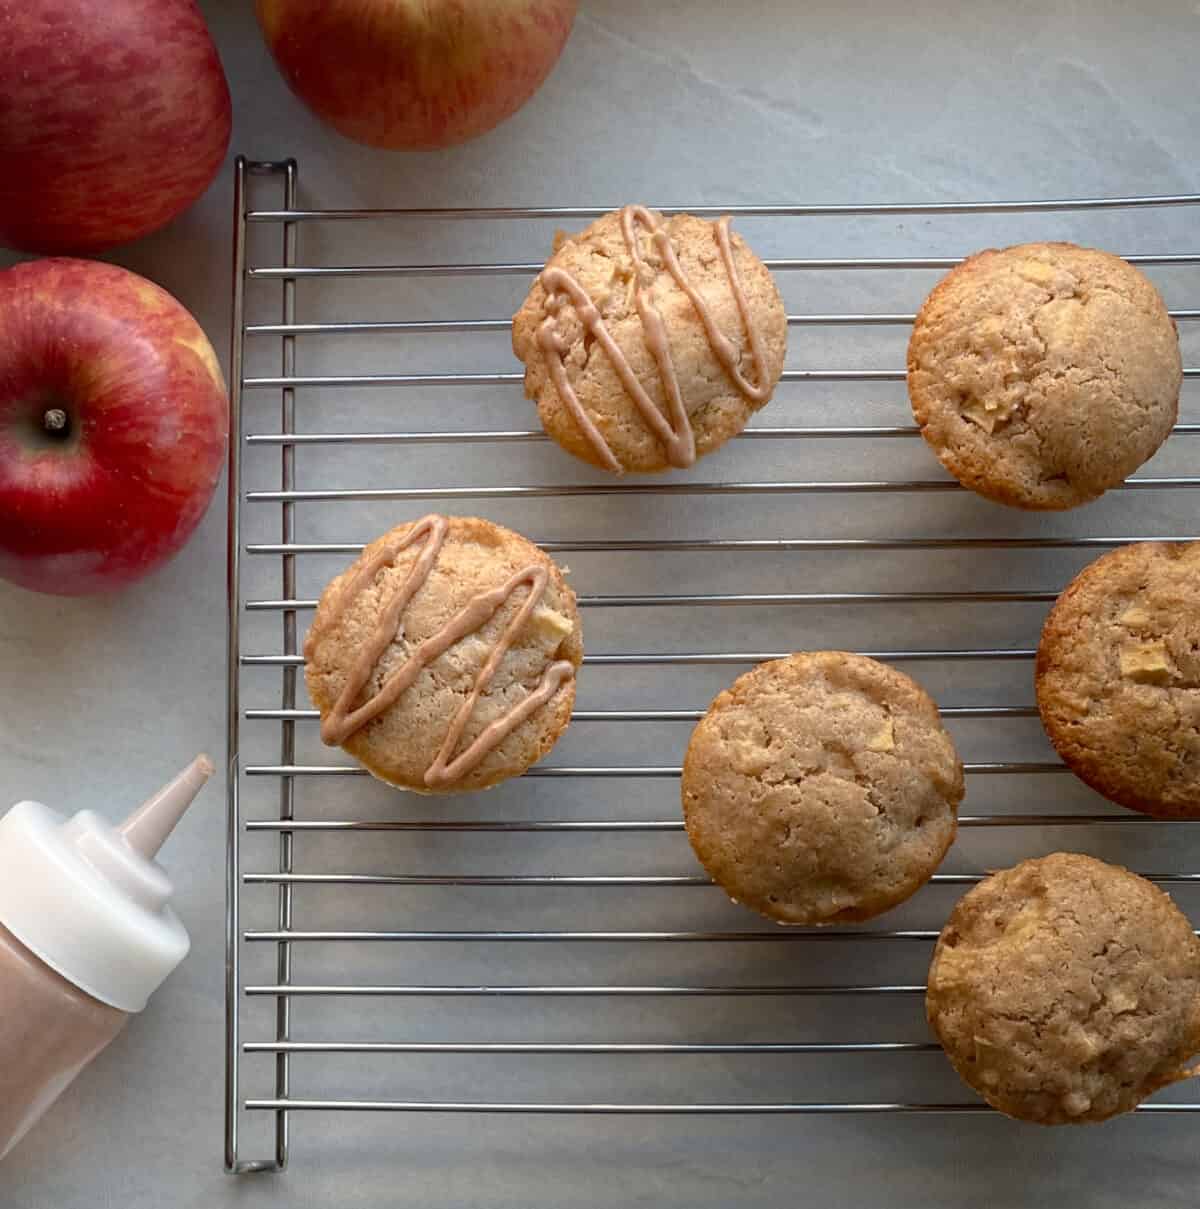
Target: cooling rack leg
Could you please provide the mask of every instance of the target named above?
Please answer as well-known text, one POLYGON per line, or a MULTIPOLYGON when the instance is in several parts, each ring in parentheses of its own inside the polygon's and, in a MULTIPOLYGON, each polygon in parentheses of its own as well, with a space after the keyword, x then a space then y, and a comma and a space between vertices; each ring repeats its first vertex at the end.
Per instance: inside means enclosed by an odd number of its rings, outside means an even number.
POLYGON ((239 903, 240 881, 239 732, 240 643, 239 638, 240 564, 240 470, 242 437, 241 404, 243 370, 245 245, 245 160, 239 156, 235 164, 234 193, 232 315, 230 363, 230 432, 227 480, 227 755, 226 967, 225 1169, 230 1172, 238 1170, 239 1055, 240 920, 239 903))
MULTIPOLYGON (((287 1110, 276 1112, 275 1133, 276 1166, 281 1170, 287 1165, 289 1122, 287 1110)), ((278 920, 280 932, 290 932, 293 926, 293 886, 285 883, 279 887, 278 920)), ((287 776, 280 778, 279 821, 288 823, 294 819, 294 778, 287 776)), ((278 1099, 285 1100, 290 1096, 290 1053, 277 1052, 275 1078, 278 1099)), ((287 442, 281 448, 281 490, 291 491, 295 484, 295 447, 287 442)), ((281 431, 288 435, 295 430, 295 388, 281 388, 281 431)), ((296 666, 282 667, 281 709, 292 710, 296 707, 296 666)), ((297 654, 297 620, 294 608, 282 612, 283 650, 290 655, 297 654)), ((281 995, 276 1002, 276 1041, 290 1041, 290 997, 281 995)), ((282 554, 281 585, 285 599, 296 598, 295 555, 282 554)), ((292 954, 289 940, 277 944, 277 973, 279 985, 286 986, 291 980, 292 954)), ((285 763, 295 762, 295 722, 287 719, 281 721, 281 760, 285 763)), ((279 872, 287 875, 293 871, 293 832, 283 829, 279 838, 279 872)), ((283 279, 282 322, 289 325, 296 323, 295 279, 283 279)), ((281 504, 281 541, 286 547, 295 541, 294 503, 286 501, 281 504)), ((295 337, 289 334, 282 336, 281 372, 285 378, 295 375, 295 337)), ((296 264, 296 224, 288 222, 283 226, 283 263, 290 268, 296 264)), ((288 160, 285 171, 285 208, 292 211, 296 204, 296 163, 288 160)))
MULTIPOLYGON (((296 162, 273 164, 251 163, 239 156, 235 163, 232 328, 230 363, 230 437, 228 461, 227 562, 227 756, 225 1170, 235 1175, 279 1171, 286 1165, 288 1146, 288 1111, 277 1111, 275 1158, 264 1160, 244 1160, 239 1157, 241 940, 240 925, 241 855, 240 764, 240 588, 242 447, 244 443, 242 404, 244 374, 247 175, 285 174, 286 206, 295 206, 296 162)), ((280 1099, 290 1093, 288 1054, 277 1057, 275 1088, 280 1099)), ((292 889, 283 885, 279 898, 279 929, 292 928, 292 889)), ((277 974, 281 985, 291 980, 290 945, 283 941, 278 945, 277 974)), ((288 999, 282 995, 277 1002, 277 1039, 287 1040, 290 1028, 288 999)), ((281 779, 280 821, 292 819, 292 779, 281 779)), ((280 832, 280 873, 292 870, 292 838, 289 832, 280 832)), ((296 620, 294 610, 283 617, 285 650, 296 653, 296 620)), ((283 279, 284 321, 294 320, 295 281, 283 279)), ((285 387, 282 396, 282 418, 287 431, 294 419, 294 390, 285 387)), ((281 729, 281 754, 294 760, 294 727, 285 721, 281 729)), ((294 706, 296 668, 283 670, 283 702, 294 706)), ((295 264, 295 231, 289 223, 284 230, 284 260, 287 265, 295 264)), ((294 373, 294 340, 285 336, 283 343, 284 374, 294 373)), ((283 558, 284 591, 294 594, 294 565, 290 555, 283 558)), ((293 483, 292 450, 284 448, 281 482, 293 483)), ((282 505, 284 542, 292 541, 292 504, 282 505)))

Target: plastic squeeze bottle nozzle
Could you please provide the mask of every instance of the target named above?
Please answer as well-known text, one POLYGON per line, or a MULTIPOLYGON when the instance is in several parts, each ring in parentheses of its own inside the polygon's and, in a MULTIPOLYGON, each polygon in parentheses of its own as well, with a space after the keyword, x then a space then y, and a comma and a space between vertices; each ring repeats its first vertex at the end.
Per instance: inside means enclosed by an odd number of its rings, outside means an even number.
POLYGON ((174 890, 163 869, 152 859, 214 770, 209 757, 201 755, 117 827, 86 809, 68 819, 36 801, 21 801, 0 820, 0 1160, 8 1153, 88 1063, 109 1044, 188 953, 191 941, 168 902, 174 890))

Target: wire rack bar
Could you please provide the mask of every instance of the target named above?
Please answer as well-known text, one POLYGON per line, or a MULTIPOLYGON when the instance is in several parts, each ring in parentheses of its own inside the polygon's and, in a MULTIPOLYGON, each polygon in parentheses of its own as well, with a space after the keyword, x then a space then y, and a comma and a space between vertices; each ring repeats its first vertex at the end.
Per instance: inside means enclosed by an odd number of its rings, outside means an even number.
MULTIPOLYGON (((393 445, 521 443, 547 443, 549 439, 544 432, 532 430, 496 430, 460 431, 379 432, 273 433, 250 434, 245 438, 249 445, 321 445, 338 444, 393 445)), ((921 431, 914 425, 886 426, 804 426, 751 428, 739 435, 738 440, 787 439, 875 439, 893 437, 917 437, 921 431)), ((1175 435, 1200 435, 1200 424, 1176 424, 1171 431, 1175 435)))
POLYGON ((354 985, 320 984, 304 985, 292 983, 285 985, 250 985, 244 988, 246 995, 258 997, 451 997, 590 998, 610 996, 623 997, 815 997, 924 995, 925 985, 890 984, 805 986, 783 985, 637 985, 623 984, 588 986, 546 985, 354 985))
MULTIPOLYGON (((275 389, 287 387, 323 388, 368 387, 476 387, 521 385, 525 379, 522 373, 456 373, 436 374, 390 373, 303 376, 291 375, 248 377, 241 383, 245 389, 275 389)), ((782 383, 902 382, 906 380, 906 371, 898 369, 792 369, 782 371, 780 379, 782 383)), ((1200 378, 1200 367, 1184 367, 1182 372, 1185 380, 1200 378)))
MULTIPOLYGON (((294 434, 272 433, 249 434, 246 439, 248 444, 285 444, 308 445, 343 444, 461 444, 548 442, 549 438, 541 430, 449 430, 443 431, 394 432, 341 432, 294 434)), ((750 429, 742 434, 739 439, 841 438, 858 437, 906 437, 918 435, 919 429, 911 425, 866 427, 786 427, 750 429)))
MULTIPOLYGON (((294 943, 371 943, 384 942, 455 943, 553 943, 700 942, 708 943, 785 942, 836 942, 894 940, 912 940, 929 943, 936 941, 938 933, 931 930, 816 931, 796 928, 779 928, 774 931, 740 932, 503 932, 336 932, 332 931, 282 932, 246 932, 243 938, 248 942, 274 942, 284 939, 294 943)), ((828 1045, 803 1047, 822 1052, 828 1045)), ((578 1043, 561 1047, 568 1050, 582 1048, 578 1043)))
POLYGON ((246 932, 243 938, 249 942, 354 942, 536 943, 547 942, 701 942, 720 943, 812 941, 836 941, 907 939, 934 941, 938 934, 931 931, 817 931, 781 928, 775 931, 727 932, 680 931, 672 932, 575 932, 553 931, 532 932, 490 931, 409 932, 329 931, 246 932))
MULTIPOLYGON (((533 767, 523 775, 533 778, 678 778, 682 772, 680 766, 605 765, 601 766, 561 766, 549 765, 533 767)), ((302 776, 363 776, 370 775, 360 765, 247 765, 244 770, 247 776, 297 777, 302 776)), ((967 774, 983 775, 1006 774, 1056 774, 1066 772, 1066 766, 1059 762, 998 761, 994 762, 965 762, 964 769, 967 774)))
POLYGON ((286 1052, 296 1054, 353 1053, 376 1054, 511 1054, 522 1055, 545 1054, 616 1054, 639 1055, 662 1054, 856 1054, 937 1053, 941 1048, 934 1043, 920 1042, 826 1043, 602 1043, 483 1043, 461 1042, 429 1043, 316 1042, 293 1042, 284 1044, 268 1043, 246 1043, 242 1052, 258 1053, 286 1052))
MULTIPOLYGON (((810 551, 961 550, 1031 549, 1038 550, 1109 549, 1134 542, 1197 541, 1197 536, 1136 535, 1116 537, 937 538, 849 539, 783 539, 623 540, 542 540, 536 544, 553 553, 576 553, 645 552, 668 553, 716 551, 737 553, 810 551)), ((361 543, 247 543, 246 552, 253 555, 274 555, 289 553, 301 555, 359 554, 365 546, 361 543)))
MULTIPOLYGON (((340 388, 345 387, 468 387, 521 385, 525 379, 522 373, 497 372, 492 373, 398 374, 379 373, 375 374, 322 375, 299 376, 291 375, 252 377, 244 379, 243 386, 247 389, 294 387, 340 388)), ((906 378, 906 371, 897 369, 793 369, 782 371, 781 381, 785 383, 814 382, 903 382, 906 378)), ((1187 368, 1183 371, 1186 378, 1200 375, 1200 369, 1187 368)))
MULTIPOLYGON (((676 666, 753 664, 785 657, 790 651, 772 652, 698 652, 670 654, 646 653, 584 655, 584 664, 594 666, 676 666)), ((925 650, 863 651, 858 653, 886 662, 958 661, 962 662, 1024 660, 1033 659, 1037 653, 1034 649, 925 650)), ((241 666, 303 666, 303 656, 283 654, 247 654, 240 657, 241 666)))
POLYGON ((246 238, 246 164, 239 158, 236 164, 234 181, 232 326, 230 360, 230 433, 227 475, 227 535, 226 792, 225 980, 224 1129, 224 1166, 231 1173, 242 1171, 239 1149, 241 1096, 239 1062, 240 1052, 241 927, 240 922, 242 816, 240 797, 240 707, 241 495, 241 466, 244 444, 238 437, 242 430, 242 380, 246 238))
MULTIPOLYGON (((662 496, 919 493, 930 492, 960 492, 965 490, 956 480, 931 480, 679 483, 659 484, 637 483, 399 488, 318 489, 245 492, 245 501, 252 503, 335 501, 444 500, 584 497, 647 495, 662 496)), ((1200 476, 1130 478, 1113 490, 1159 490, 1200 487, 1200 476)))
MULTIPOLYGON (((711 206, 666 205, 652 207, 664 214, 690 213, 700 217, 716 218, 722 216, 766 218, 934 215, 982 215, 1162 208, 1200 205, 1200 194, 1168 194, 1144 196, 957 202, 794 205, 787 204, 711 206)), ((608 207, 504 207, 424 209, 420 208, 324 209, 253 209, 246 214, 247 222, 423 220, 454 221, 466 219, 493 220, 532 219, 571 221, 595 219, 621 207, 623 199, 608 207)), ((275 166, 263 165, 269 172, 275 166)))
MULTIPOLYGON (((698 710, 577 710, 572 713, 572 721, 576 723, 636 722, 698 722, 706 711, 698 710)), ((1030 718, 1038 716, 1035 706, 983 706, 959 707, 941 707, 939 712, 943 718, 1030 718)), ((287 709, 246 709, 243 716, 248 720, 316 722, 319 717, 317 710, 287 709)))
MULTIPOLYGON (((289 1117, 282 1111, 275 1118, 275 1165, 281 1169, 287 1166, 289 1146, 289 1117)), ((290 1068, 288 1052, 281 1050, 275 1055, 275 1098, 286 1099, 290 1094, 290 1068)), ((281 823, 295 818, 295 783, 291 777, 280 778, 278 807, 281 823)), ((293 918, 292 885, 281 882, 278 892, 278 927, 283 934, 291 929, 293 918)), ((275 1003, 275 1041, 288 1042, 291 1030, 291 1000, 281 996, 275 1003)), ((291 433, 295 426, 295 388, 284 385, 280 398, 280 427, 283 434, 291 433)), ((298 651, 296 610, 289 608, 282 611, 282 634, 285 653, 293 655, 298 651)), ((292 978, 291 944, 285 937, 276 946, 276 979, 284 985, 292 978)), ((281 486, 287 490, 295 485, 295 447, 287 442, 280 447, 281 486)), ((278 870, 286 876, 293 871, 293 833, 283 828, 279 831, 278 870)), ((281 339, 281 370, 283 378, 296 375, 296 337, 285 333, 281 339)), ((297 668, 288 667, 281 670, 281 702, 284 709, 296 706, 297 668)), ((283 501, 280 508, 281 542, 285 544, 295 541, 296 509, 294 503, 283 501)), ((295 731, 293 723, 283 719, 280 725, 280 760, 285 764, 295 759, 295 731)), ((296 319, 296 281, 286 278, 282 284, 282 320, 287 325, 296 319)), ((285 222, 282 228, 284 266, 291 266, 296 262, 297 234, 295 223, 285 222)), ((294 596, 296 588, 296 567, 294 555, 281 556, 281 585, 285 595, 294 596)), ((291 208, 296 202, 296 165, 289 164, 285 173, 285 204, 291 208)))
MULTIPOLYGON (((533 277, 544 267, 542 262, 499 262, 495 263, 455 263, 254 267, 246 270, 248 278, 266 281, 313 278, 406 278, 516 276, 533 277)), ((808 258, 764 259, 763 263, 772 272, 823 272, 867 270, 889 271, 933 270, 944 272, 962 263, 964 256, 927 258, 915 257, 880 258, 808 258)), ((1187 266, 1200 264, 1200 253, 1165 253, 1161 254, 1119 253, 1127 262, 1140 266, 1187 266)))
MULTIPOLYGON (((502 318, 470 320, 355 321, 279 324, 252 324, 245 327, 246 336, 379 334, 396 333, 435 334, 459 334, 469 332, 508 332, 511 327, 511 318, 502 318)), ((791 314, 787 316, 788 326, 907 326, 915 321, 915 313, 847 313, 829 313, 791 314)), ((1168 312, 1177 322, 1200 320, 1200 310, 1173 309, 1168 312)))
MULTIPOLYGON (((965 1103, 925 1104, 895 1102, 761 1103, 750 1102, 717 1104, 671 1103, 618 1104, 610 1103, 448 1102, 417 1101, 258 1100, 246 1101, 247 1110, 288 1111, 413 1112, 499 1114, 707 1116, 736 1115, 853 1115, 898 1114, 962 1115, 992 1112, 986 1105, 965 1103)), ((1188 1113, 1200 1111, 1200 1103, 1153 1103, 1140 1105, 1133 1111, 1141 1113, 1188 1113)))
MULTIPOLYGON (((1059 593, 1052 591, 993 591, 989 592, 909 592, 702 594, 613 595, 579 596, 577 602, 580 608, 657 608, 661 607, 817 605, 821 606, 867 604, 974 603, 1046 603, 1054 601, 1059 593)), ((247 600, 243 606, 250 611, 281 611, 314 610, 318 603, 316 597, 268 600, 247 600)))
MULTIPOLYGON (((393 886, 558 887, 711 887, 714 883, 706 876, 684 875, 540 875, 394 874, 300 873, 247 872, 241 876, 246 885, 260 884, 393 886)), ((1140 875, 1151 882, 1182 885, 1200 883, 1200 873, 1167 872, 1163 873, 1140 871, 1140 875)), ((935 885, 974 886, 984 880, 988 874, 961 874, 935 873, 929 881, 935 885)))
MULTIPOLYGON (((572 715, 572 722, 696 722, 704 715, 704 710, 575 710, 572 715)), ((942 717, 979 719, 986 718, 1016 718, 1037 717, 1036 706, 943 706, 939 711, 942 717)), ((318 720, 318 711, 310 709, 246 709, 243 716, 249 720, 285 720, 311 722, 318 720)))
MULTIPOLYGON (((507 833, 575 832, 580 833, 660 832, 683 831, 683 821, 677 820, 491 820, 469 821, 415 820, 295 820, 284 823, 274 820, 246 820, 247 831, 271 831, 285 828, 297 832, 404 831, 507 833)), ((1130 813, 1114 814, 1056 814, 1048 813, 959 815, 959 827, 1063 827, 1088 826, 1187 826, 1200 821, 1187 818, 1157 819, 1130 813)), ((845 932, 839 931, 829 935, 846 936, 845 932)))

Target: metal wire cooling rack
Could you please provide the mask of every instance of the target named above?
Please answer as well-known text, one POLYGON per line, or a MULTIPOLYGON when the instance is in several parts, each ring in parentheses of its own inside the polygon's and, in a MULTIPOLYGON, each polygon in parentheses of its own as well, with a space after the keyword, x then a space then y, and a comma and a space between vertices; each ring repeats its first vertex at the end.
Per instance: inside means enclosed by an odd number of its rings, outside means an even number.
MULTIPOLYGON (((576 229, 604 208, 423 211, 298 209, 295 163, 237 164, 229 527, 229 748, 226 1164, 233 1172, 280 1169, 295 1113, 593 1114, 870 1114, 980 1112, 928 1039, 920 1000, 929 947, 955 896, 987 869, 1054 848, 1083 848, 1155 876, 1190 910, 1200 859, 1194 828, 1119 811, 1064 774, 1036 724, 1029 663, 1046 606, 1073 573, 1102 550, 1136 538, 1194 537, 1200 317, 1200 249, 1195 226, 1199 196, 935 205, 692 207, 709 217, 729 212, 777 275, 789 306, 792 348, 780 393, 745 436, 683 475, 613 481, 565 456, 534 430, 507 343, 509 322, 560 223, 576 229), (870 928, 817 931, 776 929, 728 903, 698 872, 682 833, 675 777, 691 725, 717 690, 755 661, 817 646, 860 649, 911 668, 938 697, 970 771, 960 839, 932 885, 870 928), (323 583, 379 531, 434 507, 485 514, 523 531, 570 564, 585 616, 588 652, 575 721, 551 758, 518 783, 447 801, 392 793, 319 744, 300 678, 299 635, 323 583), (1150 467, 1091 507, 1052 518, 1024 516, 980 501, 943 476, 910 422, 901 367, 911 314, 940 272, 977 246, 1062 237, 1116 249, 1154 275, 1180 325, 1186 355, 1183 422, 1150 467), (250 207, 251 190, 270 194, 271 209, 250 207)), ((1147 1111, 1200 1111, 1169 1091, 1147 1111)))

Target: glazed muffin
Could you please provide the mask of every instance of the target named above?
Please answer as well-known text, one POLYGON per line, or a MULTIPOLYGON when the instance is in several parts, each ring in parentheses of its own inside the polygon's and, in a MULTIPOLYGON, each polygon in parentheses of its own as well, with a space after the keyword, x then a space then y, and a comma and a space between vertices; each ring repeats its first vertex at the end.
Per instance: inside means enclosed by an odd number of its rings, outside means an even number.
POLYGON ((691 737, 683 769, 682 798, 688 837, 701 864, 730 897, 781 923, 813 925, 865 920, 903 902, 932 876, 955 837, 958 805, 964 794, 963 768, 931 698, 906 675, 868 658, 843 652, 800 653, 757 666, 715 699, 691 737))
POLYGON ((1136 874, 1083 855, 1061 853, 1025 862, 988 878, 957 903, 936 945, 928 980, 927 1012, 930 1025, 958 1074, 992 1106, 1012 1117, 1046 1125, 1096 1122, 1130 1110, 1159 1088, 1197 1073, 1186 1064, 1200 1049, 1200 949, 1188 921, 1167 895, 1136 874))
POLYGON ((924 436, 947 470, 967 487, 998 502, 1028 509, 1068 509, 1095 499, 1124 480, 1156 452, 1176 422, 1182 373, 1177 331, 1156 289, 1138 269, 1112 254, 1065 243, 1036 243, 978 253, 953 270, 931 293, 917 316, 908 351, 908 383, 914 414, 924 436))
POLYGON ((788 324, 781 297, 768 270, 723 218, 714 222, 683 214, 667 218, 639 206, 627 206, 600 219, 576 237, 559 236, 554 253, 513 320, 513 349, 525 366, 525 394, 536 402, 544 430, 569 453, 613 473, 686 467, 742 431, 750 416, 769 400, 783 370, 788 324))
POLYGON ((1061 595, 1043 627, 1036 665, 1036 691, 1039 710, 1048 738, 1073 772, 1099 793, 1131 809, 1166 817, 1200 817, 1200 571, 1200 545, 1187 543, 1140 543, 1113 550, 1084 569, 1061 595))
POLYGON ((366 547, 358 561, 326 587, 304 644, 307 689, 321 716, 321 739, 350 753, 375 776, 395 786, 427 794, 487 788, 521 773, 549 752, 569 722, 575 691, 575 673, 582 660, 582 637, 575 597, 555 563, 539 548, 516 533, 485 520, 432 515, 394 529, 366 547))

